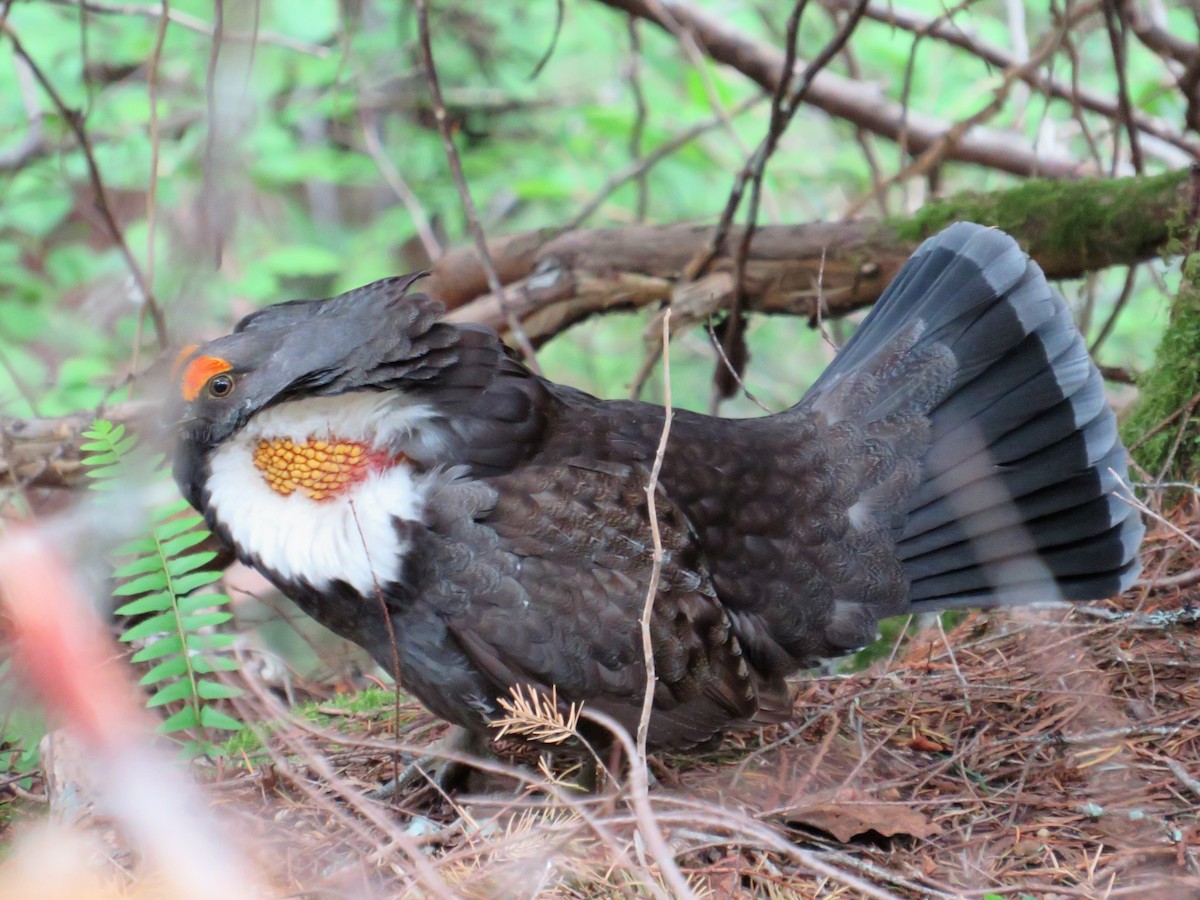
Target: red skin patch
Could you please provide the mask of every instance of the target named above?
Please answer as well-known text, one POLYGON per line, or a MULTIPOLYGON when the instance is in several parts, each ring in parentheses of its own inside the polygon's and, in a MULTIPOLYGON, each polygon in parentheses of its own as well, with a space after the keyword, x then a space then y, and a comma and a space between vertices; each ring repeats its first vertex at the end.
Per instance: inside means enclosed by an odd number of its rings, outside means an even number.
POLYGON ((199 395, 201 390, 213 376, 231 369, 231 364, 222 358, 206 356, 200 356, 189 362, 183 373, 181 384, 181 392, 185 400, 189 402, 194 401, 199 395))

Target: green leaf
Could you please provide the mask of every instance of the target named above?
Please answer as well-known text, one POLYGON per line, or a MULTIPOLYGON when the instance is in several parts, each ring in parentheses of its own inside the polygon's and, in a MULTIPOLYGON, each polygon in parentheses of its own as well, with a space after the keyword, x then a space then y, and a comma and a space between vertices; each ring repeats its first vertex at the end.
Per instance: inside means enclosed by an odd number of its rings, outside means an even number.
POLYGON ((171 609, 171 593, 166 591, 161 591, 138 598, 115 609, 116 614, 124 616, 142 615, 148 613, 165 611, 171 609))
POLYGON ((245 726, 228 715, 208 706, 204 706, 201 710, 200 721, 203 726, 220 730, 239 731, 245 726))
POLYGON ((233 619, 233 614, 226 611, 215 611, 186 616, 182 620, 185 631, 194 632, 202 628, 218 625, 233 619))
POLYGON ((187 646, 190 651, 198 651, 218 649, 230 646, 236 640, 233 635, 218 633, 209 633, 201 634, 189 633, 187 637, 187 646))
POLYGON ((156 571, 163 572, 163 563, 162 558, 156 555, 148 555, 137 558, 113 571, 113 576, 118 579, 131 577, 156 571))
MULTIPOLYGON (((161 554, 168 558, 173 558, 183 551, 192 547, 206 539, 209 534, 205 531, 190 531, 161 544, 161 554)), ((163 540, 161 533, 156 533, 159 540, 163 540)))
POLYGON ((239 667, 237 661, 228 656, 204 655, 193 658, 193 668, 197 673, 204 674, 221 671, 236 671, 239 667))
POLYGON ((226 699, 242 696, 244 692, 236 686, 228 685, 208 679, 200 679, 197 683, 197 693, 202 699, 209 700, 226 699))
POLYGON ((164 687, 156 692, 146 704, 148 708, 152 708, 174 702, 183 700, 192 696, 191 683, 186 679, 181 679, 164 687))
POLYGON ((166 572, 156 571, 142 576, 118 586, 112 593, 116 596, 131 596, 153 591, 158 591, 167 588, 168 582, 166 572))
POLYGON ((186 500, 179 498, 174 501, 152 511, 152 518, 157 522, 179 515, 185 512, 192 512, 192 515, 186 517, 190 521, 199 522, 202 518, 195 515, 190 505, 186 500))
POLYGON ((180 599, 177 604, 177 608, 180 615, 190 615, 204 609, 224 605, 230 602, 228 595, 213 593, 196 593, 180 599))
MULTIPOLYGON (((191 515, 169 520, 155 527, 155 537, 161 542, 165 542, 203 523, 203 517, 196 515, 191 515)), ((208 532, 199 532, 204 535, 208 532)))
POLYGON ((159 633, 175 631, 177 627, 177 619, 175 611, 171 610, 151 617, 137 624, 122 634, 120 640, 124 642, 130 642, 145 639, 159 633))
POLYGON ((96 467, 88 469, 87 476, 98 481, 112 481, 124 473, 125 468, 124 464, 119 462, 109 465, 100 465, 106 461, 104 457, 90 457, 83 460, 83 465, 96 467))
POLYGON ((187 671, 187 660, 182 656, 176 656, 157 664, 138 680, 140 685, 150 685, 167 678, 184 676, 187 671))
POLYGON ((107 453, 112 454, 112 447, 109 441, 105 440, 97 440, 80 444, 79 449, 83 452, 90 454, 107 453))
POLYGON ((197 727, 198 723, 195 709, 192 705, 188 705, 167 719, 158 726, 158 731, 165 734, 197 727))
POLYGON ((171 654, 179 654, 183 648, 183 642, 178 634, 171 634, 133 654, 130 662, 139 663, 161 658, 171 654))
POLYGON ((197 553, 171 558, 167 567, 169 573, 175 578, 198 569, 215 559, 217 554, 213 551, 206 551, 197 553))
POLYGON ((156 554, 158 551, 158 545, 153 538, 139 538, 121 545, 114 549, 113 555, 120 556, 156 554))
POLYGON ((174 580, 173 587, 178 596, 185 595, 198 588, 215 582, 221 579, 223 573, 203 570, 186 574, 174 580))

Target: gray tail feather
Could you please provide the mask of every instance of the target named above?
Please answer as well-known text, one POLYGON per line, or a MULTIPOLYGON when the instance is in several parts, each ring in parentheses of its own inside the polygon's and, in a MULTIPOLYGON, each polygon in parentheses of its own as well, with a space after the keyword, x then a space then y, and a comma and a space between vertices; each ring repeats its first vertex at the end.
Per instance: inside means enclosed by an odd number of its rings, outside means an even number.
MULTIPOLYGON (((1102 379, 1061 297, 1050 287, 1038 266, 1004 232, 959 222, 923 244, 909 260, 822 380, 858 368, 880 369, 879 358, 904 335, 903 357, 947 351, 954 357, 953 376, 921 410, 931 423, 918 485, 892 514, 896 551, 911 585, 909 600, 914 611, 1063 599, 1074 601, 1108 597, 1128 587, 1140 572, 1137 551, 1144 529, 1138 510, 1114 495, 1127 472, 1127 454, 1118 437, 1115 416, 1106 403, 1102 379)), ((909 377, 898 377, 894 393, 921 391, 909 377)), ((900 403, 887 404, 876 397, 876 415, 902 410, 900 403)))

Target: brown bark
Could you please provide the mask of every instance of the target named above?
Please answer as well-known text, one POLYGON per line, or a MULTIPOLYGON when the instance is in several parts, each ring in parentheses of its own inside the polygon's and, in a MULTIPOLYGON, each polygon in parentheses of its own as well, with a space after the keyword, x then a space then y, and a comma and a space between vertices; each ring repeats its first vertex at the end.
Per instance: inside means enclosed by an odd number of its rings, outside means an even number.
MULTIPOLYGON (((1148 259, 1168 239, 1168 221, 1179 204, 1184 171, 1149 178, 1097 179, 1074 182, 1035 179, 1009 191, 962 195, 928 204, 912 219, 760 227, 754 236, 746 269, 745 308, 775 314, 839 316, 873 303, 920 241, 955 220, 972 220, 1012 232, 1052 279, 1075 278, 1091 270, 1148 259)), ((723 308, 732 294, 733 249, 739 245, 741 230, 733 228, 707 276, 694 284, 683 284, 683 274, 694 257, 705 250, 711 229, 705 226, 668 225, 550 232, 528 232, 496 239, 490 246, 511 307, 535 345, 595 313, 671 303, 674 329, 682 328, 723 308)), ((503 331, 505 324, 497 299, 487 292, 486 280, 473 248, 460 248, 444 256, 422 288, 448 305, 453 320, 482 322, 503 331)))
MULTIPOLYGON (((57 418, 18 419, 0 416, 0 485, 28 487, 73 488, 85 484, 87 480, 80 447, 82 432, 88 429, 97 416, 90 411, 57 418)), ((119 405, 101 413, 104 418, 136 427, 145 422, 153 415, 155 407, 147 402, 132 402, 119 405)))

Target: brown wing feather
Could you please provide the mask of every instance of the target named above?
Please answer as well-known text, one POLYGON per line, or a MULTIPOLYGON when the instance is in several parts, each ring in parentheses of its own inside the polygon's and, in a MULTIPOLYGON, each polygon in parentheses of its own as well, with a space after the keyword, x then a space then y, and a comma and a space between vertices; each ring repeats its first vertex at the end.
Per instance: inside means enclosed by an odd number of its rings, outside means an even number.
MULTIPOLYGON (((632 465, 622 475, 579 467, 526 465, 488 482, 450 481, 429 501, 434 516, 422 540, 419 603, 435 609, 471 662, 500 697, 514 684, 529 684, 544 690, 554 686, 561 700, 581 702, 612 714, 630 730, 636 726, 646 679, 639 623, 653 565, 651 535, 644 493, 648 473, 632 465)), ((704 742, 732 723, 752 719, 758 711, 757 683, 706 574, 694 567, 692 539, 681 515, 664 494, 657 502, 665 555, 651 626, 657 680, 650 740, 654 745, 683 746, 704 742)))

